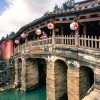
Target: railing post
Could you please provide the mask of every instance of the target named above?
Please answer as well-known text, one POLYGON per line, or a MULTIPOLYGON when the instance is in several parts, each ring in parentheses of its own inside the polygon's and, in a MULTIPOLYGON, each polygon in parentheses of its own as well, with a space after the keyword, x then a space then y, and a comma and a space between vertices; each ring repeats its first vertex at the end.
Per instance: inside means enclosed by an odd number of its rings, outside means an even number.
POLYGON ((77 30, 79 29, 75 30, 75 45, 78 46, 79 46, 79 41, 80 43, 79 38, 79 30, 77 30))
POLYGON ((18 45, 18 53, 20 50, 20 45, 18 45))
POLYGON ((54 46, 55 42, 55 32, 53 27, 52 38, 52 43, 54 46))
POLYGON ((52 30, 52 52, 53 52, 55 44, 55 26, 52 30))
POLYGON ((27 47, 28 39, 26 37, 25 42, 25 50, 27 47))

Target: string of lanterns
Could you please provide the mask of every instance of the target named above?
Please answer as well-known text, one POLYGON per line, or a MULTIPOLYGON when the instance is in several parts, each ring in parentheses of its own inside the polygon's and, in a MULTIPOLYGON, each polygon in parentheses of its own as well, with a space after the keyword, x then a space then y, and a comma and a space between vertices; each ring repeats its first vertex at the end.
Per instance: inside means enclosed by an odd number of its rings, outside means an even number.
MULTIPOLYGON (((73 31, 78 29, 79 27, 78 23, 76 22, 72 22, 70 25, 70 29, 73 30, 73 31)), ((50 23, 47 24, 47 28, 50 29, 50 30, 54 28, 54 24, 50 22, 50 23)), ((36 29, 35 33, 37 34, 35 35, 39 35, 38 36, 42 34, 42 33, 41 29, 36 29)), ((28 35, 28 34, 23 33, 22 32, 21 37, 25 39, 28 35)), ((15 42, 15 44, 19 44, 19 39, 16 39, 15 42)), ((56 27, 55 32, 59 32, 59 30, 61 29, 57 28, 56 27)))

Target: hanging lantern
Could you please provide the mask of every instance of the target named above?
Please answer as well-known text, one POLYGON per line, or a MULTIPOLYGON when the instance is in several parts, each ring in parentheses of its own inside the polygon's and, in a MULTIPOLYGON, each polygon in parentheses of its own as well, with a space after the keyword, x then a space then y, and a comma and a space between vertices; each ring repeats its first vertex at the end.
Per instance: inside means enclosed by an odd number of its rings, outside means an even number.
POLYGON ((41 35, 42 33, 43 32, 39 29, 38 29, 34 32, 38 35, 41 35))
POLYGON ((54 24, 52 23, 48 23, 47 25, 48 29, 53 29, 54 28, 54 24))
POLYGON ((26 34, 24 33, 22 34, 21 35, 22 38, 26 38, 26 34))
POLYGON ((15 44, 19 44, 19 40, 17 38, 15 41, 15 44))
POLYGON ((73 30, 77 30, 79 26, 78 23, 74 22, 73 21, 70 25, 70 29, 73 30))

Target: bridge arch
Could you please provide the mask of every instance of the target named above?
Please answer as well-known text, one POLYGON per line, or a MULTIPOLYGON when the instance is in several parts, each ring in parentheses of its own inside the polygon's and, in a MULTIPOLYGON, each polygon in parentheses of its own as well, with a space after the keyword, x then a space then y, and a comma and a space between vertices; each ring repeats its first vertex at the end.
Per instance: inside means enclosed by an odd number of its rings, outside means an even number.
POLYGON ((90 93, 93 89, 94 81, 94 73, 93 69, 87 66, 81 66, 79 70, 79 77, 80 75, 79 80, 79 88, 80 94, 80 98, 83 98, 86 94, 90 93))
POLYGON ((68 68, 66 62, 60 59, 56 59, 58 60, 55 60, 54 64, 55 74, 55 94, 56 92, 55 96, 56 94, 56 99, 59 100, 63 100, 61 99, 65 100, 68 99, 67 90, 67 70, 68 68))
POLYGON ((33 58, 29 57, 27 58, 26 59, 26 73, 27 77, 26 75, 27 79, 26 77, 27 81, 27 85, 29 86, 26 86, 30 89, 28 90, 36 88, 38 86, 45 86, 46 82, 46 60, 43 58, 33 58))
POLYGON ((51 62, 56 62, 56 60, 61 60, 65 62, 66 64, 66 58, 58 56, 48 56, 47 60, 48 62, 53 61, 51 62))
POLYGON ((39 86, 43 86, 46 85, 46 81, 47 71, 47 64, 45 59, 43 58, 39 58, 37 59, 38 61, 38 66, 39 78, 39 86))

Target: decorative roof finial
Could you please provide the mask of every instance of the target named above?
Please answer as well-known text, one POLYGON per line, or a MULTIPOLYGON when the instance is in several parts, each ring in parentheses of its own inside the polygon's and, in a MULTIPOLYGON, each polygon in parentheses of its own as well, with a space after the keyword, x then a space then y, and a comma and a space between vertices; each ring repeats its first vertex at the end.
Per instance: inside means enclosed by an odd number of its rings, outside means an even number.
POLYGON ((68 0, 69 6, 74 6, 75 2, 75 0, 68 0))

